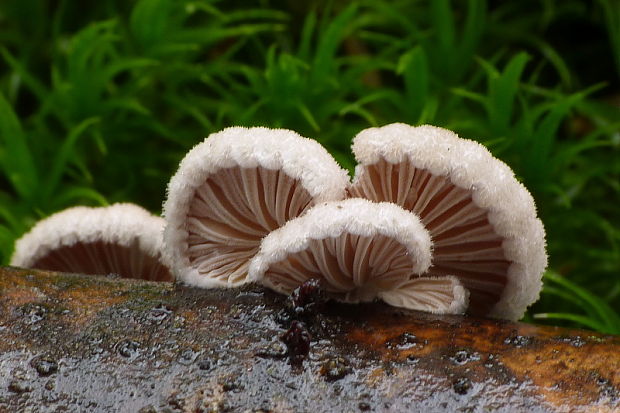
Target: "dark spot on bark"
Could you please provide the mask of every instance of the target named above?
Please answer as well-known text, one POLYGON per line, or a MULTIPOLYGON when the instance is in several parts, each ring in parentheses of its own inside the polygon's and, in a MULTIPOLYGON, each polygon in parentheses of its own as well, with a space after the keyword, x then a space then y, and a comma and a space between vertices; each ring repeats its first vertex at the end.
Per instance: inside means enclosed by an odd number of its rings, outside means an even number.
POLYGON ((294 320, 291 324, 290 328, 279 338, 286 345, 291 364, 295 364, 300 365, 309 353, 310 347, 311 336, 304 323, 296 320, 294 320))
POLYGON ((329 360, 324 363, 321 367, 320 374, 324 376, 326 380, 330 382, 339 380, 343 378, 352 371, 350 367, 349 367, 347 362, 341 357, 337 357, 329 360))
POLYGON ((177 393, 173 393, 168 397, 167 401, 168 405, 174 409, 180 410, 184 410, 185 402, 183 396, 177 393))
POLYGON ((508 337, 504 340, 504 344, 511 345, 512 345, 517 348, 520 348, 528 346, 532 344, 533 340, 533 338, 531 337, 519 335, 514 334, 508 337))
POLYGON ((406 350, 418 346, 418 339, 414 334, 407 332, 404 333, 391 339, 386 342, 386 347, 391 349, 406 350))
POLYGON ((465 395, 471 388, 471 383, 470 379, 465 377, 463 377, 456 379, 453 383, 453 388, 456 393, 461 395, 465 395))
POLYGON ((371 407, 369 403, 365 402, 360 402, 358 405, 359 410, 362 411, 370 411, 371 409, 371 407))
POLYGON ((45 377, 53 374, 58 371, 58 365, 56 361, 50 358, 44 357, 36 357, 30 362, 31 366, 35 369, 40 376, 45 377))
POLYGON ((199 360, 197 364, 199 369, 205 371, 212 369, 213 365, 213 363, 208 359, 206 358, 199 360))
POLYGON ((459 350, 454 353, 454 355, 449 359, 451 359, 453 363, 458 365, 462 365, 466 364, 471 361, 476 361, 480 360, 480 358, 479 354, 475 353, 471 353, 467 350, 459 350))
POLYGON ((274 341, 268 345, 263 348, 259 349, 256 355, 263 358, 282 358, 286 357, 289 351, 287 345, 280 341, 274 341))
POLYGON ((23 380, 13 380, 9 383, 8 388, 8 390, 15 393, 22 393, 31 392, 33 389, 30 383, 27 382, 23 380))
POLYGON ((139 348, 139 343, 132 340, 126 339, 119 342, 116 347, 118 353, 122 356, 128 358, 132 358, 137 356, 139 348))
POLYGON ((34 324, 43 320, 48 312, 47 308, 38 304, 28 303, 18 308, 17 312, 23 317, 26 324, 34 324))
POLYGON ((243 386, 235 379, 231 379, 222 383, 222 388, 225 392, 241 390, 243 389, 243 386))
POLYGON ((172 314, 172 310, 164 305, 160 304, 152 309, 151 310, 148 315, 148 319, 154 322, 159 323, 160 323, 170 316, 172 314))
POLYGON ((306 281, 292 292, 288 300, 293 313, 295 314, 296 318, 302 318, 311 316, 321 310, 325 302, 325 296, 318 279, 311 279, 306 281))

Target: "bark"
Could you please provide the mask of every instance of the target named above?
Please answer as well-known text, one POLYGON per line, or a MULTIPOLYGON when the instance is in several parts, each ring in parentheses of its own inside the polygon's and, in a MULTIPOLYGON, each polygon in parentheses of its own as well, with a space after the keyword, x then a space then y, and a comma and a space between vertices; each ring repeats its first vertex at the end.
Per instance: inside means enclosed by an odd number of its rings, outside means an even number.
POLYGON ((160 283, 5 268, 0 268, 0 411, 99 411, 172 412, 275 411, 279 412, 412 411, 617 411, 620 407, 620 338, 581 331, 459 316, 440 316, 395 309, 381 304, 345 305, 331 303, 306 306, 300 314, 292 311, 287 298, 253 285, 227 290, 201 290, 160 283))

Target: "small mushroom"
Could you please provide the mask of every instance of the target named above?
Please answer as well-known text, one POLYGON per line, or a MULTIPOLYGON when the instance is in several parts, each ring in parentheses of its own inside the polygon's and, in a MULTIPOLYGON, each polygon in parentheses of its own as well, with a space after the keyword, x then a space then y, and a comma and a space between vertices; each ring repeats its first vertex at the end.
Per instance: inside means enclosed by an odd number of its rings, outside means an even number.
POLYGON ((437 312, 460 312, 466 307, 467 295, 455 278, 441 279, 417 278, 417 274, 426 272, 431 264, 431 241, 428 233, 415 215, 391 203, 375 203, 362 199, 349 199, 315 206, 300 217, 290 221, 264 238, 258 252, 251 262, 249 271, 251 280, 259 282, 278 292, 288 294, 305 281, 312 278, 320 279, 326 292, 338 300, 346 302, 366 302, 381 298, 391 304, 412 309, 437 312))
POLYGON ((11 260, 11 265, 21 267, 96 275, 116 274, 126 278, 135 278, 156 281, 171 281, 172 277, 167 261, 162 257, 164 220, 151 214, 137 205, 123 203, 104 207, 73 207, 52 215, 36 224, 33 228, 16 242, 15 251, 11 260))
POLYGON ((416 214, 429 232, 434 243, 433 264, 425 274, 430 277, 456 276, 470 292, 468 312, 478 315, 488 315, 515 320, 522 316, 526 308, 538 298, 542 285, 541 278, 547 263, 544 228, 537 216, 534 201, 524 186, 517 181, 511 169, 504 163, 494 158, 485 147, 476 142, 460 138, 451 131, 431 126, 414 127, 403 124, 393 124, 382 127, 366 129, 354 138, 353 151, 358 161, 350 195, 377 201, 392 202, 416 214))
POLYGON ((234 286, 246 282, 248 262, 255 254, 263 237, 289 220, 298 216, 317 203, 345 198, 349 177, 321 145, 292 131, 280 129, 232 127, 211 135, 189 152, 182 161, 178 170, 169 183, 167 199, 163 207, 167 223, 164 237, 167 250, 173 263, 176 278, 188 284, 203 287, 234 286))

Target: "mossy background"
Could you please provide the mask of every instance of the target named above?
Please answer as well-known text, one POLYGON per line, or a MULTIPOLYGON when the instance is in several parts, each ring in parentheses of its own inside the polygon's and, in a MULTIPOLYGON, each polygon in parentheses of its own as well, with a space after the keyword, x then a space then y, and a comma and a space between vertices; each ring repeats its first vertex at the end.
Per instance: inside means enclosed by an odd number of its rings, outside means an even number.
POLYGON ((40 218, 76 204, 101 205, 121 201, 136 202, 159 214, 167 183, 186 151, 210 133, 232 125, 287 127, 324 144, 342 165, 352 170, 354 164, 349 148, 352 137, 363 128, 395 122, 439 125, 486 144, 495 155, 509 164, 534 196, 547 230, 550 265, 541 299, 526 316, 620 334, 620 4, 619 0, 424 1, 296 1, 128 0, 77 1, 3 0, 0 4, 0 262, 8 263, 14 242, 40 218))

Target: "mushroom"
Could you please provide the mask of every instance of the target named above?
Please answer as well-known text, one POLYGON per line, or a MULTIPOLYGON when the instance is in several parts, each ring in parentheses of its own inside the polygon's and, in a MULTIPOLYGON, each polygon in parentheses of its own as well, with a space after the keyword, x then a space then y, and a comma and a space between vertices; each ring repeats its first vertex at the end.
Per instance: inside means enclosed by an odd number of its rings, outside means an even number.
POLYGON ((542 285, 541 278, 547 263, 544 228, 537 216, 534 202, 529 192, 517 180, 509 167, 493 157, 485 147, 476 142, 460 138, 451 131, 431 126, 414 127, 403 124, 393 124, 382 127, 363 130, 354 139, 352 147, 358 163, 349 196, 366 198, 378 202, 392 202, 416 214, 429 232, 434 243, 433 264, 424 275, 431 277, 456 276, 469 292, 469 312, 478 315, 488 315, 516 320, 522 316, 526 308, 538 298, 542 285))
POLYGON ((348 175, 318 142, 303 137, 292 131, 280 129, 232 127, 211 135, 191 150, 182 161, 178 170, 169 183, 167 200, 164 205, 164 215, 167 221, 164 238, 168 254, 174 264, 175 277, 187 284, 204 287, 233 286, 246 282, 248 264, 258 249, 261 239, 270 232, 317 203, 344 198, 349 180, 348 175))
POLYGON ((415 215, 391 203, 375 203, 362 199, 349 199, 344 201, 330 202, 313 207, 302 216, 290 221, 264 238, 256 255, 251 261, 248 278, 281 293, 290 293, 307 279, 318 278, 328 294, 341 301, 354 303, 371 301, 380 298, 392 305, 418 310, 443 313, 460 313, 467 307, 467 294, 456 278, 420 278, 417 274, 426 272, 431 264, 431 242, 429 234, 415 215))
POLYGON ((167 261, 162 257, 164 220, 151 214, 137 205, 122 203, 104 207, 73 207, 52 215, 39 222, 16 242, 15 249, 10 264, 14 266, 68 272, 103 275, 112 273, 127 278, 136 278, 155 281, 171 281, 172 277, 167 261))

